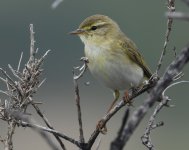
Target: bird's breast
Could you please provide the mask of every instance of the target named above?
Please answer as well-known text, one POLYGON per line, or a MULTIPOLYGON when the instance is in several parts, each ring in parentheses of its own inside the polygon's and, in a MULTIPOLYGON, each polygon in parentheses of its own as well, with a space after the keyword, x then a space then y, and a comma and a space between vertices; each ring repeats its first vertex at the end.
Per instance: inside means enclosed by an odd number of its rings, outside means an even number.
POLYGON ((130 88, 131 85, 136 86, 140 84, 143 78, 143 70, 136 64, 131 62, 126 55, 120 52, 122 51, 115 52, 115 53, 106 48, 102 48, 95 46, 85 46, 85 54, 88 59, 89 59, 89 62, 88 66, 91 73, 95 78, 101 82, 102 82, 109 88, 113 90, 122 90, 130 88))

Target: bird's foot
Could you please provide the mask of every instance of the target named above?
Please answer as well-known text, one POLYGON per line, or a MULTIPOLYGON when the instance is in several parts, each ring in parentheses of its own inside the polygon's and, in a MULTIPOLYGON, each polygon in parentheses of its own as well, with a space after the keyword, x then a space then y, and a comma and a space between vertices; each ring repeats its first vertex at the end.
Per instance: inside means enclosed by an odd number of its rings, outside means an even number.
POLYGON ((98 123, 96 127, 100 132, 100 133, 105 134, 107 133, 107 128, 105 124, 103 119, 102 118, 99 122, 98 120, 98 123))
POLYGON ((152 74, 152 75, 148 81, 148 84, 151 84, 158 81, 160 78, 157 73, 156 73, 152 74))
POLYGON ((123 99, 127 105, 128 103, 129 106, 133 106, 132 103, 132 101, 130 99, 129 93, 127 89, 124 94, 123 99))

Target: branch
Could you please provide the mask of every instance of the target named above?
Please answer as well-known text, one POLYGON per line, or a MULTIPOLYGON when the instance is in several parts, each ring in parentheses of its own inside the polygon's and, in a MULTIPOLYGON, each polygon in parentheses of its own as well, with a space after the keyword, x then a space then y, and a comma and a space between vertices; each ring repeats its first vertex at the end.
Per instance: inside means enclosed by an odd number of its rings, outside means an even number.
MULTIPOLYGON (((102 121, 101 127, 103 128, 108 121, 123 107, 129 102, 129 103, 136 97, 140 95, 153 87, 154 87, 158 80, 159 79, 155 76, 153 76, 149 82, 140 89, 136 89, 135 93, 134 91, 133 93, 132 90, 129 92, 128 101, 126 101, 123 99, 121 100, 101 119, 102 121)), ((98 128, 96 128, 91 135, 90 139, 88 140, 86 150, 90 150, 90 149, 94 143, 100 132, 98 128)))
MULTIPOLYGON (((53 126, 51 125, 47 118, 41 111, 38 106, 34 103, 32 99, 30 97, 31 102, 32 100, 32 105, 38 114, 43 120, 47 126, 49 128, 54 130, 53 126)), ((57 136, 54 132, 53 134, 60 145, 63 150, 67 150, 66 149, 63 143, 59 137, 60 136, 57 136)))
POLYGON ((29 127, 34 128, 47 132, 55 134, 60 137, 66 140, 79 147, 81 147, 79 142, 75 140, 74 139, 69 137, 64 134, 57 131, 53 129, 47 128, 36 124, 32 124, 27 122, 22 121, 21 124, 23 127, 29 127))
POLYGON ((162 98, 161 96, 165 89, 170 85, 173 80, 174 82, 174 77, 180 73, 184 66, 188 63, 189 59, 189 45, 188 45, 184 48, 183 48, 181 52, 171 64, 169 65, 162 78, 158 81, 156 85, 151 91, 148 97, 141 106, 134 111, 133 114, 129 120, 122 133, 121 137, 120 148, 119 150, 122 150, 125 145, 128 141, 131 136, 141 121, 146 114, 149 109, 153 106, 156 101, 162 98))
MULTIPOLYGON (((44 132, 48 132, 56 135, 57 136, 62 138, 72 143, 73 144, 74 144, 79 147, 81 147, 81 144, 77 141, 72 138, 69 137, 64 134, 57 131, 56 130, 45 127, 42 126, 37 124, 28 117, 28 115, 22 112, 13 110, 9 108, 8 108, 4 110, 6 114, 6 116, 7 116, 13 119, 16 126, 17 125, 22 125, 24 127, 29 127, 34 129, 38 131, 39 133, 44 135, 44 132)), ((51 139, 46 139, 47 141, 50 140, 49 142, 50 142, 49 144, 53 143, 51 139)), ((49 137, 44 137, 47 138, 49 137)), ((57 146, 52 146, 55 147, 57 146)))
MULTIPOLYGON (((10 117, 14 119, 15 125, 24 125, 26 124, 25 122, 29 123, 28 124, 33 124, 31 125, 35 124, 33 120, 29 119, 28 115, 25 114, 21 112, 12 110, 11 109, 7 109, 6 112, 10 117)), ((51 148, 53 150, 60 150, 57 147, 52 141, 47 134, 47 133, 42 130, 41 130, 38 128, 33 127, 32 129, 34 130, 38 133, 45 139, 47 143, 51 148)), ((39 125, 35 125, 33 126, 37 126, 39 125)))

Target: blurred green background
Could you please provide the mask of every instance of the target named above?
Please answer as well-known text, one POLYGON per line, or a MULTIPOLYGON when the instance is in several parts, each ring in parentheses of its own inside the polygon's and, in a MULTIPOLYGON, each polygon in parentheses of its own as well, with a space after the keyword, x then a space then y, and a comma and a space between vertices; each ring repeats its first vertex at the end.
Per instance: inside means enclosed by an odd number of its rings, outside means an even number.
MULTIPOLYGON (((72 67, 80 65, 79 59, 83 56, 83 45, 78 37, 67 34, 78 27, 82 20, 91 15, 96 14, 104 14, 109 16, 116 21, 117 21, 123 31, 135 42, 148 63, 150 67, 154 71, 164 43, 164 38, 166 27, 166 21, 165 12, 167 11, 166 4, 166 0, 147 0, 143 1, 135 0, 95 0, 91 1, 87 0, 65 0, 54 10, 51 8, 52 0, 8 0, 4 1, 0 1, 0 67, 7 68, 7 64, 11 64, 14 68, 17 66, 21 51, 24 51, 24 63, 28 59, 30 42, 29 35, 29 24, 34 24, 35 36, 36 41, 35 46, 39 48, 39 56, 49 49, 52 49, 45 61, 43 78, 47 78, 46 83, 42 86, 35 97, 36 101, 41 101, 44 103, 40 107, 54 127, 56 129, 76 139, 79 137, 78 130, 77 113, 75 105, 73 84, 72 79, 72 67)), ((171 104, 175 104, 175 108, 164 108, 158 115, 157 121, 164 121, 165 125, 157 129, 152 132, 152 141, 157 149, 167 149, 176 150, 182 147, 185 149, 189 148, 189 123, 188 119, 189 109, 188 90, 189 85, 183 84, 170 89, 167 93, 172 99, 171 104)), ((89 72, 79 82, 80 87, 81 103, 85 136, 87 140, 95 127, 97 122, 105 113, 113 98, 111 91, 93 79, 89 72), (90 87, 83 84, 90 80, 90 87)), ((171 37, 161 72, 162 74, 166 67, 174 58, 173 46, 175 46, 178 53, 186 45, 189 40, 189 23, 181 21, 174 21, 171 37)), ((20 128, 16 130, 14 137, 14 150, 51 150, 45 142, 38 134, 27 128, 20 128)), ((99 149, 108 150, 110 142, 115 138, 123 116, 124 109, 115 115, 111 121, 107 124, 108 130, 107 135, 102 136, 102 143, 99 149)), ((143 150, 147 149, 141 143, 140 138, 144 132, 149 117, 153 110, 151 110, 137 129, 125 148, 125 149, 130 150, 138 149, 143 150)), ((147 96, 145 94, 137 98, 131 110, 135 110, 147 96)), ((188 11, 187 7, 179 0, 176 3, 176 10, 181 11, 188 11)), ((6 133, 6 123, 0 120, 0 135, 3 137, 6 133)), ((187 65, 184 70, 185 75, 184 79, 188 80, 189 72, 189 68, 187 65)), ((77 148, 66 142, 67 149, 72 150, 77 148)), ((42 124, 39 118, 34 115, 35 120, 42 124)), ((1 143, 0 149, 4 149, 1 143)), ((1 89, 3 88, 1 81, 1 89)))

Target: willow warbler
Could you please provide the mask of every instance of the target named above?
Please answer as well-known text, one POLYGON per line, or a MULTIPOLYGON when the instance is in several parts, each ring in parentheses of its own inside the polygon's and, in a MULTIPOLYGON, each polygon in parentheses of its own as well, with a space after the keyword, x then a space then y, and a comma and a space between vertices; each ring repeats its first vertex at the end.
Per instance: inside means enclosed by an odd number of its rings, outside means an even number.
POLYGON ((113 90, 114 94, 114 100, 109 110, 110 110, 115 103, 119 97, 119 90, 127 90, 132 87, 137 87, 145 80, 149 79, 152 75, 150 70, 146 64, 142 56, 138 50, 135 44, 122 32, 117 23, 107 16, 97 14, 87 18, 82 22, 77 30, 71 32, 71 34, 75 34, 79 36, 85 46, 84 50, 85 54, 89 61, 88 65, 89 69, 93 76, 103 83, 109 88, 113 90))

